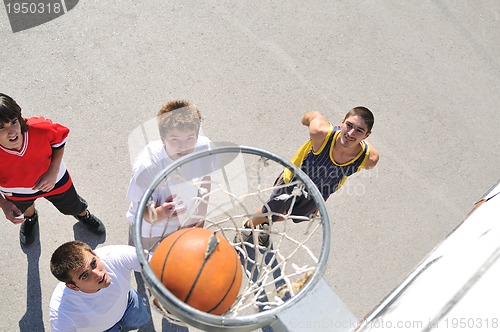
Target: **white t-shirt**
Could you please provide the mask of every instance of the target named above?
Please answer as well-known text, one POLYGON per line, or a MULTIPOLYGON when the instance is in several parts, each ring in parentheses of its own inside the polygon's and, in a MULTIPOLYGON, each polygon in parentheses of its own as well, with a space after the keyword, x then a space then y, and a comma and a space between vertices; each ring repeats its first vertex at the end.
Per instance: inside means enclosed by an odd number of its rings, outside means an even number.
POLYGON ((109 275, 111 284, 95 293, 86 293, 70 289, 62 281, 57 285, 50 300, 50 319, 51 331, 61 331, 68 332, 79 331, 90 332, 103 331, 110 328, 118 322, 123 316, 127 307, 130 287, 131 272, 141 270, 134 247, 125 245, 115 245, 99 248, 94 250, 96 254, 101 260, 109 275))
MULTIPOLYGON (((192 167, 196 164, 186 165, 190 170, 185 167, 183 176, 169 179, 166 183, 161 183, 154 191, 150 199, 156 206, 160 206, 170 195, 175 194, 174 201, 182 201, 184 206, 186 206, 186 212, 179 214, 178 217, 158 221, 153 224, 147 222, 143 219, 142 228, 142 237, 160 237, 165 236, 177 230, 180 226, 184 226, 188 219, 196 213, 199 204, 199 200, 193 199, 200 196, 200 183, 205 175, 208 175, 215 166, 206 164, 213 164, 206 159, 202 161, 204 167, 199 167, 197 163, 195 168, 192 167)), ((134 164, 132 174, 127 193, 127 197, 131 202, 128 210, 126 216, 131 225, 134 223, 140 202, 149 185, 153 182, 157 175, 167 168, 170 164, 174 162, 167 154, 161 140, 157 140, 149 143, 140 152, 134 164)), ((210 149, 210 141, 207 137, 199 135, 193 152, 210 149)))

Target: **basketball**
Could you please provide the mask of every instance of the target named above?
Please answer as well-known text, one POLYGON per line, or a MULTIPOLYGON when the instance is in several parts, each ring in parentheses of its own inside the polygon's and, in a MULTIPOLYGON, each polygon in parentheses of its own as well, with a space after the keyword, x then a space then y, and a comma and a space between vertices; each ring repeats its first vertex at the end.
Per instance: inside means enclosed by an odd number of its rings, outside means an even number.
POLYGON ((185 228, 170 234, 162 240, 153 253, 150 262, 150 266, 155 274, 171 293, 187 304, 199 310, 216 315, 221 315, 228 311, 237 298, 242 281, 242 270, 239 258, 236 251, 224 237, 205 228, 185 228))

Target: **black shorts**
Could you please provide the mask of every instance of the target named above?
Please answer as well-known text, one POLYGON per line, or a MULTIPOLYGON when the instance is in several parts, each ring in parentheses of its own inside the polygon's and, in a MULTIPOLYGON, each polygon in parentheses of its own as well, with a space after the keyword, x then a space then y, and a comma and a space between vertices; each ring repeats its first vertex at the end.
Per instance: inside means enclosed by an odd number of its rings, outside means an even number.
MULTIPOLYGON (((81 197, 77 193, 75 188, 72 184, 69 189, 63 193, 51 196, 45 196, 44 198, 48 200, 63 214, 76 216, 80 214, 86 210, 88 206, 87 202, 81 197)), ((20 209, 22 213, 35 202, 35 198, 34 200, 10 201, 16 205, 16 207, 20 209)))
POLYGON ((294 189, 299 185, 295 183, 286 186, 280 174, 280 176, 274 185, 278 187, 274 189, 270 198, 262 208, 263 213, 267 213, 271 210, 271 217, 273 222, 281 218, 285 215, 292 219, 293 222, 298 223, 310 218, 317 213, 317 206, 313 198, 307 192, 306 188, 303 188, 300 195, 293 196, 294 189))

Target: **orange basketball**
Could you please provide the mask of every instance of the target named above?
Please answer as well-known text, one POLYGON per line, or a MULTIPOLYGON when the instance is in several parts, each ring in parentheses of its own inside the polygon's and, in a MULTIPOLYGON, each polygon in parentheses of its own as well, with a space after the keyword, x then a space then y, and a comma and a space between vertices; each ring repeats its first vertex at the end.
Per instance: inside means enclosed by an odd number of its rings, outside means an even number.
POLYGON ((181 300, 193 307, 202 311, 216 315, 223 315, 235 301, 239 292, 242 280, 242 271, 240 261, 236 251, 224 237, 205 228, 188 228, 176 231, 163 239, 154 252, 150 261, 150 265, 155 274, 168 289, 181 300))

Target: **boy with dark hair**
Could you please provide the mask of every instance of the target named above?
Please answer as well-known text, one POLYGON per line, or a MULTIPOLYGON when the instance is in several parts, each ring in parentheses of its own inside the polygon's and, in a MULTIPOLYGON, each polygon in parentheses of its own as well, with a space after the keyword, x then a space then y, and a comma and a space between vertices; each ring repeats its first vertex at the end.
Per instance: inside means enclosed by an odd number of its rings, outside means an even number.
MULTIPOLYGON (((371 169, 377 165, 379 158, 378 151, 365 140, 371 133, 374 122, 373 114, 368 108, 360 106, 352 109, 344 117, 340 127, 335 127, 323 117, 321 113, 315 111, 306 113, 302 118, 302 124, 308 127, 310 139, 300 147, 292 159, 293 163, 308 175, 317 187, 325 200, 326 200, 343 185, 347 177, 363 169, 371 169)), ((265 229, 259 235, 259 243, 265 246, 269 245, 269 233, 265 230, 269 221, 283 221, 283 215, 288 213, 293 201, 292 192, 295 186, 285 186, 295 180, 293 172, 286 168, 277 179, 276 184, 278 188, 274 190, 270 198, 264 206, 258 209, 255 216, 245 222, 244 227, 250 229, 243 232, 243 241, 248 242, 251 238, 251 229, 256 227, 265 229)), ((305 220, 316 213, 317 207, 311 196, 304 193, 297 197, 291 212, 293 222, 300 222, 305 220)), ((239 243, 239 238, 234 240, 239 243)))
POLYGON ((62 245, 53 253, 50 263, 51 272, 60 282, 55 288, 50 301, 50 323, 52 331, 98 331, 113 332, 135 330, 146 324, 151 318, 146 301, 137 295, 136 291, 130 286, 131 271, 140 271, 141 267, 134 247, 123 245, 106 246, 93 250, 85 243, 78 241, 70 241, 62 245))
POLYGON ((99 235, 105 233, 105 228, 101 221, 88 211, 86 201, 78 195, 62 159, 69 129, 42 117, 23 118, 20 106, 10 97, 0 92, 0 205, 7 219, 16 224, 22 223, 20 231, 20 240, 22 244, 31 244, 35 238, 34 228, 38 221, 38 215, 34 204, 35 200, 42 197, 48 200, 62 213, 66 215, 72 215, 85 225, 89 230, 99 235))

